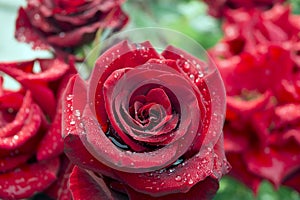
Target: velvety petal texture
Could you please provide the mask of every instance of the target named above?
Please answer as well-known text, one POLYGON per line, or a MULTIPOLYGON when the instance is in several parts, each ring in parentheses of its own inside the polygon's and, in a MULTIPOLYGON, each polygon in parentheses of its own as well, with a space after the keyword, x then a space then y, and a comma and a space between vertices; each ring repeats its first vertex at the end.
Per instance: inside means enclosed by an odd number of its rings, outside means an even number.
POLYGON ((299 23, 300 17, 292 14, 289 6, 275 5, 270 9, 263 12, 257 9, 240 9, 228 11, 223 28, 225 34, 221 41, 209 52, 215 58, 227 90, 227 112, 224 130, 225 140, 225 148, 229 160, 233 167, 231 173, 235 177, 241 180, 256 192, 262 179, 268 179, 277 188, 284 183, 299 190, 295 183, 300 179, 296 175, 300 168, 300 146, 299 139, 300 133, 299 129, 300 123, 299 113, 300 105, 299 91, 300 71, 298 47, 299 43, 299 23))
POLYGON ((225 17, 226 18, 228 10, 237 9, 242 8, 250 10, 254 8, 256 8, 262 10, 266 10, 270 9, 277 3, 282 3, 286 1, 284 0, 253 0, 249 1, 241 0, 204 0, 207 5, 208 3, 208 13, 213 16, 219 18, 225 17))
POLYGON ((69 53, 73 53, 74 48, 79 47, 84 44, 91 42, 95 37, 97 31, 106 29, 117 30, 121 29, 128 22, 128 17, 121 9, 122 0, 95 0, 91 1, 87 0, 81 1, 49 0, 27 0, 27 5, 24 9, 22 6, 19 10, 18 17, 16 23, 16 29, 15 36, 19 41, 31 43, 35 49, 50 49, 68 51, 69 53))
POLYGON ((225 95, 220 77, 217 71, 201 70, 206 68, 206 63, 171 45, 159 54, 148 41, 141 43, 133 43, 126 41, 121 41, 104 52, 97 60, 93 71, 88 80, 84 80, 78 75, 72 77, 65 92, 63 118, 63 135, 65 143, 65 153, 76 166, 70 176, 70 188, 74 199, 92 198, 99 199, 172 199, 177 195, 191 199, 211 199, 218 188, 218 180, 231 169, 224 155, 222 128, 225 111, 224 107, 225 95))
POLYGON ((66 80, 67 74, 72 74, 75 70, 72 66, 59 59, 37 59, 30 61, 0 63, 1 78, 0 79, 0 163, 0 199, 20 199, 32 197, 35 194, 43 191, 56 181, 61 164, 59 156, 63 153, 63 141, 61 135, 61 109, 56 109, 62 106, 56 99, 61 99, 62 91, 66 84, 66 80), (14 83, 15 86, 11 85, 7 86, 8 82, 10 84, 14 83))

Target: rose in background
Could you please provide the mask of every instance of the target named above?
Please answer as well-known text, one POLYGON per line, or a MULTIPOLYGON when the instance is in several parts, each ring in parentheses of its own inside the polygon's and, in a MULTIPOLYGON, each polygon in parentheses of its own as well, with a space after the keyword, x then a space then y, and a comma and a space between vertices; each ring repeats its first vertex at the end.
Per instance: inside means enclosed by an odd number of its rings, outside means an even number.
POLYGON ((209 70, 207 64, 186 52, 169 45, 162 53, 158 53, 149 42, 137 43, 122 41, 109 49, 100 56, 88 81, 83 80, 77 75, 71 79, 66 90, 64 103, 63 132, 65 144, 65 153, 75 165, 70 177, 70 189, 74 200, 95 198, 100 199, 190 199, 212 199, 218 188, 218 183, 223 174, 227 173, 230 167, 224 155, 222 130, 224 109, 224 90, 218 72, 209 70))
POLYGON ((216 17, 221 18, 225 16, 226 18, 227 12, 228 10, 241 8, 250 10, 255 8, 263 10, 267 10, 272 8, 276 3, 282 3, 286 1, 284 0, 253 0, 249 1, 241 0, 204 0, 204 1, 208 6, 208 13, 213 16, 216 17))
POLYGON ((70 53, 74 53, 75 48, 80 48, 83 44, 87 44, 94 40, 97 31, 100 30, 110 29, 114 31, 118 31, 127 23, 128 19, 127 15, 122 11, 120 7, 124 0, 96 0, 92 1, 84 0, 52 0, 48 1, 44 0, 28 0, 26 8, 21 7, 19 10, 18 18, 16 22, 16 29, 15 36, 19 41, 24 42, 31 43, 35 49, 40 49, 55 50, 59 52, 64 51, 70 53))
POLYGON ((0 156, 0 199, 13 199, 28 198, 39 192, 43 191, 51 185, 57 179, 57 175, 60 169, 60 164, 61 160, 60 156, 63 152, 63 141, 61 137, 61 96, 67 82, 69 76, 74 73, 74 66, 65 63, 59 59, 38 59, 30 61, 0 63, 0 71, 5 75, 1 77, 0 103, 1 109, 0 121, 1 125, 0 132, 0 147, 1 151, 0 156), (15 81, 17 87, 8 89, 5 83, 9 77, 15 81))
POLYGON ((299 46, 300 16, 292 15, 289 6, 275 5, 272 9, 267 11, 238 9, 230 11, 223 25, 224 38, 211 50, 211 54, 216 60, 227 90, 227 112, 224 130, 225 140, 225 150, 232 167, 231 175, 242 181, 256 192, 260 183, 264 179, 271 181, 277 189, 281 184, 289 185, 299 191, 300 175, 300 117, 299 113, 300 103, 300 79, 299 46))

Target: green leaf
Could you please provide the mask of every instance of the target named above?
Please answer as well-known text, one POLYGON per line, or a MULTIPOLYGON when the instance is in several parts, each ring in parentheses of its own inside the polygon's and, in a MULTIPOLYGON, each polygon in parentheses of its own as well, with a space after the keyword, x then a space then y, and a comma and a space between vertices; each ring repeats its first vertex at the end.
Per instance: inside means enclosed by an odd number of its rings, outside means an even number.
POLYGON ((253 192, 242 183, 228 176, 226 176, 221 179, 220 184, 220 188, 213 200, 222 200, 226 199, 235 200, 286 200, 299 200, 300 198, 300 194, 296 191, 290 188, 283 186, 281 186, 278 190, 274 189, 273 185, 271 183, 267 181, 263 181, 260 186, 259 189, 257 196, 254 195, 253 192))

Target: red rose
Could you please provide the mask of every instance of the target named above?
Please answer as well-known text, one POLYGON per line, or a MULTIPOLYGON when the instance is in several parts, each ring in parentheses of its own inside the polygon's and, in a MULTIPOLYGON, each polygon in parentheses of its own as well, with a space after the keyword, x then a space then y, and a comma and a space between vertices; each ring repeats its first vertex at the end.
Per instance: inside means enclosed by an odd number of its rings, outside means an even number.
POLYGON ((222 83, 217 71, 210 71, 204 62, 175 47, 169 46, 160 54, 153 48, 149 42, 139 43, 130 43, 123 41, 112 47, 99 57, 96 63, 95 68, 88 82, 84 81, 78 76, 73 77, 70 81, 65 94, 64 130, 65 152, 74 164, 79 166, 74 168, 70 178, 70 188, 74 199, 90 198, 119 199, 127 196, 131 199, 150 199, 154 198, 165 199, 183 198, 194 199, 210 199, 218 188, 218 180, 230 169, 223 152, 223 138, 221 133, 224 96, 222 83))
POLYGON ((263 10, 267 10, 271 8, 277 3, 282 3, 286 0, 253 0, 249 1, 241 0, 204 0, 208 5, 208 13, 213 16, 216 17, 220 18, 225 16, 226 18, 227 16, 227 11, 230 10, 234 9, 243 8, 249 10, 254 9, 252 8, 263 10))
POLYGON ((300 79, 299 50, 299 39, 298 35, 300 28, 295 22, 300 18, 292 15, 288 7, 276 5, 270 10, 265 12, 253 11, 232 11, 224 26, 224 39, 210 51, 216 61, 225 84, 227 91, 227 113, 224 129, 226 154, 233 168, 231 174, 241 180, 256 192, 262 179, 266 179, 270 181, 277 187, 283 184, 289 185, 299 190, 295 183, 300 178, 295 175, 300 172, 300 154, 299 125, 300 79))
POLYGON ((59 156, 63 150, 63 141, 61 138, 61 109, 56 109, 61 106, 55 98, 60 98, 62 90, 66 82, 63 78, 68 76, 66 72, 71 72, 70 66, 57 59, 37 59, 39 60, 11 63, 0 63, 0 71, 6 74, 4 80, 1 76, 0 109, 1 116, 0 121, 1 125, 0 132, 0 198, 11 199, 27 198, 38 192, 41 192, 51 185, 56 179, 60 164, 59 156), (18 87, 14 90, 8 89, 2 84, 9 76, 13 78, 18 87))
POLYGON ((123 27, 126 23, 128 19, 126 15, 122 11, 120 7, 123 1, 119 0, 109 1, 111 0, 95 0, 91 1, 87 0, 52 0, 48 1, 44 0, 28 0, 27 7, 19 9, 19 14, 16 23, 16 30, 15 35, 18 40, 24 42, 32 43, 34 48, 50 49, 50 47, 70 51, 76 47, 78 47, 93 40, 98 29, 110 29, 117 30, 123 27))

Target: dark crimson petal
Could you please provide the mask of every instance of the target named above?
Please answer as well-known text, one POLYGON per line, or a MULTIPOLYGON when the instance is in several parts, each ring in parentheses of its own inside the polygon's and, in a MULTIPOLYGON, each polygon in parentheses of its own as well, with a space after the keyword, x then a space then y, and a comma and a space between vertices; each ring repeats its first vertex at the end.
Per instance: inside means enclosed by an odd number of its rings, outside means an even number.
POLYGON ((209 200, 213 198, 219 188, 219 186, 218 181, 212 178, 209 177, 204 180, 198 183, 189 190, 188 192, 184 193, 176 193, 163 196, 160 196, 159 198, 148 195, 146 195, 142 193, 140 193, 129 187, 127 187, 127 191, 131 200, 142 200, 140 199, 147 200, 157 200, 155 199, 166 200, 184 199, 193 200, 209 200))
POLYGON ((299 186, 300 178, 300 170, 298 169, 299 170, 289 176, 284 182, 284 185, 286 185, 290 187, 291 187, 299 192, 300 192, 300 184, 299 186))
POLYGON ((165 108, 167 114, 171 114, 172 113, 172 109, 170 101, 167 95, 164 90, 159 88, 155 88, 155 89, 150 90, 146 96, 146 100, 149 102, 154 102, 161 105, 165 108))
MULTIPOLYGON (((110 10, 116 7, 116 5, 119 5, 124 2, 124 0, 118 1, 106 1, 104 2, 100 0, 96 1, 88 2, 89 3, 85 5, 87 6, 76 7, 76 8, 78 15, 77 14, 75 18, 74 15, 65 15, 64 13, 65 9, 63 9, 61 14, 59 13, 55 15, 54 16, 54 17, 57 21, 66 22, 69 24, 76 25, 76 26, 80 25, 84 25, 94 17, 97 13, 97 12, 102 11, 101 16, 105 16, 108 15, 110 10)), ((125 14, 119 11, 120 13, 120 17, 123 17, 125 14)))
POLYGON ((56 114, 53 121, 50 126, 43 138, 40 142, 38 146, 37 153, 37 159, 40 160, 44 160, 56 157, 63 153, 63 140, 61 131, 62 131, 61 125, 62 121, 62 109, 61 98, 58 103, 58 106, 56 110, 56 114))
POLYGON ((25 10, 21 7, 18 12, 18 16, 16 22, 16 30, 15 35, 16 39, 22 42, 32 43, 34 49, 38 49, 36 48, 43 49, 51 49, 43 35, 38 31, 31 25, 30 20, 27 15, 25 10))
POLYGON ((105 18, 95 22, 95 23, 80 27, 72 30, 68 32, 61 32, 64 34, 53 35, 46 38, 47 42, 55 46, 62 47, 69 47, 78 46, 78 44, 82 43, 85 34, 94 34, 97 30, 101 28, 110 27, 114 28, 115 27, 120 25, 118 24, 124 24, 127 20, 127 18, 122 11, 120 7, 116 7, 109 12, 105 18), (120 22, 120 21, 123 17, 124 22, 120 22))
POLYGON ((96 70, 92 71, 91 78, 89 81, 89 102, 96 102, 96 104, 91 106, 95 107, 99 122, 105 133, 108 129, 107 122, 108 118, 105 110, 104 97, 102 93, 102 90, 104 82, 111 74, 114 71, 120 69, 138 66, 146 63, 149 59, 154 58, 160 58, 160 56, 155 50, 149 42, 146 42, 139 44, 139 49, 137 49, 137 46, 130 44, 126 41, 122 41, 112 47, 101 55, 96 62, 95 67, 96 70))
POLYGON ((2 86, 0 90, 4 90, 0 92, 0 109, 6 110, 5 109, 11 108, 15 110, 19 110, 23 102, 24 95, 23 91, 14 92, 12 91, 6 91, 2 86))
POLYGON ((284 178, 288 175, 293 172, 293 170, 300 167, 300 158, 299 149, 288 146, 283 149, 277 149, 270 147, 266 147, 266 149, 262 151, 255 150, 249 151, 245 154, 245 161, 244 161, 247 165, 249 170, 253 173, 257 174, 272 181, 273 184, 277 187, 279 187, 284 178))
POLYGON ((95 159, 95 157, 90 154, 82 143, 79 137, 79 133, 68 134, 64 139, 64 141, 65 147, 64 145, 64 150, 66 154, 75 165, 81 168, 93 171, 115 179, 117 179, 117 178, 114 174, 112 169, 103 164, 99 161, 95 159))
POLYGON ((21 164, 25 163, 31 156, 31 154, 20 154, 22 155, 11 156, 7 156, 3 158, 0 158, 0 172, 6 172, 6 171, 14 169, 21 164))
POLYGON ((59 59, 38 59, 31 61, 13 62, 1 63, 0 66, 1 71, 2 71, 13 77, 17 80, 21 82, 22 82, 23 79, 30 80, 34 80, 43 82, 47 82, 56 80, 63 76, 69 68, 70 67, 66 63, 59 59), (37 73, 33 73, 33 67, 35 63, 39 63, 41 70, 41 72, 37 73))
POLYGON ((248 166, 243 162, 244 158, 243 159, 243 154, 235 153, 226 153, 226 156, 228 160, 231 165, 233 170, 231 170, 229 174, 239 180, 243 182, 257 194, 262 178, 255 173, 255 174, 248 170, 248 166))
POLYGON ((125 151, 121 150, 117 147, 107 138, 105 134, 94 119, 89 117, 92 113, 87 111, 83 116, 87 116, 82 119, 82 122, 85 132, 80 135, 82 141, 84 145, 87 149, 96 159, 112 168, 124 171, 136 172, 149 171, 157 169, 170 164, 176 159, 177 149, 180 144, 167 146, 154 152, 144 153, 134 153, 129 151, 125 151))
POLYGON ((238 153, 238 152, 242 153, 243 151, 248 149, 251 144, 251 134, 253 134, 253 132, 252 131, 248 131, 247 133, 243 130, 236 130, 230 126, 229 126, 225 124, 223 131, 224 131, 224 135, 226 136, 224 140, 224 146, 225 152, 230 152, 228 153, 234 152, 238 153))
POLYGON ((261 95, 253 99, 247 100, 239 99, 239 97, 237 96, 228 96, 227 99, 227 110, 228 116, 225 117, 229 119, 230 120, 236 120, 242 118, 246 119, 250 117, 255 113, 265 108, 265 107, 269 102, 272 95, 272 94, 269 90, 261 95))
MULTIPOLYGON (((30 108, 32 103, 32 99, 31 94, 28 90, 25 95, 21 107, 18 112, 14 120, 13 119, 13 123, 9 123, 4 126, 0 128, 0 136, 1 138, 6 137, 8 137, 13 135, 21 129, 27 119, 29 115, 30 108)), ((0 99, 1 105, 2 103, 1 99, 2 100, 6 101, 4 99, 0 97, 0 99)), ((13 99, 11 100, 16 100, 14 99, 13 99)))
POLYGON ((37 59, 39 60, 34 61, 39 63, 42 70, 41 72, 35 74, 33 73, 26 73, 18 75, 22 77, 19 78, 21 79, 15 78, 21 81, 22 79, 31 80, 37 80, 45 82, 53 81, 58 79, 62 77, 67 71, 70 68, 68 64, 67 64, 63 61, 59 59, 37 59))
POLYGON ((300 104, 284 104, 286 105, 276 107, 275 110, 275 120, 274 124, 276 128, 283 128, 289 126, 297 126, 298 123, 300 127, 300 111, 299 113, 300 108, 300 104))
POLYGON ((21 79, 20 82, 24 87, 31 91, 33 98, 35 101, 46 114, 52 119, 54 118, 55 114, 56 103, 56 99, 53 92, 50 88, 48 88, 47 84, 43 82, 32 80, 21 79))
POLYGON ((3 174, 0 174, 0 197, 6 199, 19 199, 31 197, 35 192, 42 191, 55 181, 56 177, 56 173, 58 172, 59 166, 59 159, 55 159, 50 161, 37 163, 30 165, 26 165, 22 167, 18 168, 18 170, 3 174))
POLYGON ((31 61, 27 61, 17 62, 1 62, 0 65, 0 70, 14 78, 19 77, 26 76, 31 73, 33 72, 33 68, 35 60, 31 61))
POLYGON ((19 132, 15 134, 15 135, 3 138, 0 141, 0 149, 14 149, 19 147, 25 143, 25 142, 31 138, 37 133, 41 123, 41 112, 39 108, 36 104, 32 104, 30 108, 29 115, 29 116, 24 125, 19 132))
POLYGON ((223 144, 223 140, 224 139, 220 138, 214 149, 209 148, 202 151, 180 164, 176 166, 171 166, 167 169, 161 169, 156 171, 144 173, 127 173, 119 171, 116 171, 117 176, 124 180, 127 185, 142 193, 154 196, 161 196, 174 193, 185 193, 189 191, 193 186, 211 176, 215 179, 220 179, 223 173, 227 173, 230 168, 230 166, 226 160, 223 151, 222 153, 223 144))
POLYGON ((182 74, 187 78, 191 80, 191 86, 198 95, 200 112, 201 112, 201 120, 202 126, 199 126, 199 130, 196 132, 205 133, 213 133, 211 134, 200 134, 196 136, 195 141, 191 148, 190 153, 193 154, 193 152, 198 152, 201 146, 207 147, 207 145, 212 147, 217 141, 221 132, 223 124, 225 109, 222 105, 225 99, 225 95, 223 83, 220 81, 221 79, 220 75, 217 70, 213 67, 209 67, 209 65, 214 66, 214 63, 210 60, 206 63, 193 56, 182 50, 172 46, 168 46, 162 53, 165 58, 174 60, 172 62, 168 61, 168 65, 182 74), (214 69, 213 71, 210 69, 214 69))
MULTIPOLYGON (((126 119, 122 110, 130 110, 125 107, 128 106, 129 99, 134 90, 144 85, 151 84, 163 84, 163 86, 171 90, 177 98, 179 102, 181 115, 181 122, 178 128, 174 133, 173 141, 177 140, 187 133, 192 135, 188 136, 185 139, 186 145, 181 145, 185 148, 188 147, 188 140, 192 140, 198 129, 199 121, 199 112, 192 112, 191 109, 198 109, 198 100, 193 91, 190 87, 190 83, 174 70, 162 64, 145 63, 147 64, 131 69, 126 69, 115 71, 107 80, 104 84, 103 92, 105 97, 105 105, 108 116, 113 127, 122 138, 122 135, 128 134, 135 139, 139 141, 139 137, 143 137, 143 135, 139 135, 132 132, 132 128, 136 129, 140 129, 140 127, 131 121, 126 119), (146 69, 152 69, 150 70, 144 70, 146 69), (119 119, 120 123, 117 123, 119 119)), ((184 152, 186 151, 179 147, 178 152, 184 152)), ((130 117, 129 113, 126 114, 130 117)))
POLYGON ((72 160, 72 162, 78 166, 83 168, 92 170, 106 175, 110 177, 114 178, 113 174, 111 173, 109 168, 94 158, 86 149, 83 145, 79 137, 80 131, 80 122, 77 117, 81 115, 86 104, 86 83, 81 79, 79 75, 75 75, 70 78, 69 82, 65 90, 63 101, 64 105, 63 106, 64 109, 62 117, 63 117, 63 128, 62 135, 64 139, 64 151, 68 157, 72 160), (79 113, 74 111, 78 109, 79 113), (77 98, 73 98, 75 94, 77 98))
POLYGON ((62 115, 63 124, 62 131, 62 137, 64 138, 70 133, 77 132, 76 127, 77 126, 76 122, 78 122, 80 118, 87 103, 86 90, 86 82, 83 81, 78 74, 71 77, 68 83, 62 98, 62 106, 64 109, 62 115), (76 98, 72 98, 75 96, 76 94, 76 98))
POLYGON ((76 200, 88 199, 91 200, 111 200, 115 199, 116 195, 110 189, 106 184, 102 178, 97 176, 92 172, 84 170, 81 169, 76 166, 75 166, 70 176, 70 187, 73 199, 76 200))
POLYGON ((48 188, 43 192, 45 193, 52 198, 58 200, 71 200, 72 198, 71 192, 69 188, 69 179, 70 173, 71 173, 74 166, 74 164, 70 162, 68 158, 67 157, 63 155, 60 160, 61 160, 61 163, 59 171, 57 177, 58 177, 56 181, 48 188))

